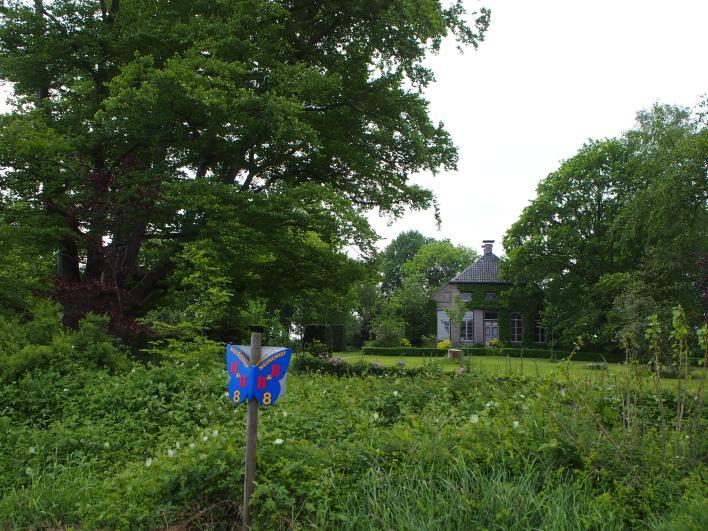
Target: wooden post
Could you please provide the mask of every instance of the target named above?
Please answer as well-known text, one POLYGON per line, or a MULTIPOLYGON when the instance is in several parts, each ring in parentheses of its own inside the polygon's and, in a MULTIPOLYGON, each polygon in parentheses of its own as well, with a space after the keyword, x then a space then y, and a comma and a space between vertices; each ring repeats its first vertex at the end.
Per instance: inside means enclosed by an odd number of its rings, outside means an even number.
MULTIPOLYGON (((245 466, 244 495, 242 516, 243 514, 243 531, 248 531, 251 525, 250 508, 250 501, 253 490, 253 483, 255 478, 256 466, 256 453, 258 410, 258 403, 255 398, 251 398, 248 403, 247 408, 247 424, 245 466)), ((255 365, 260 361, 261 355, 261 347, 262 335, 258 332, 253 332, 251 336, 250 350, 251 354, 250 359, 251 365, 255 365)))

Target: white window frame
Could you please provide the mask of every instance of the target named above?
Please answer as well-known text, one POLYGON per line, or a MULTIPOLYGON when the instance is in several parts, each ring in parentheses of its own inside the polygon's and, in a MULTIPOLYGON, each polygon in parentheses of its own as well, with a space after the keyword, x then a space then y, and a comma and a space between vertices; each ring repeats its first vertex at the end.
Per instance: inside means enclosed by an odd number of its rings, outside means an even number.
POLYGON ((546 343, 546 332, 545 327, 542 326, 537 322, 535 326, 534 333, 534 337, 535 343, 540 344, 546 343))
POLYGON ((510 317, 510 342, 515 343, 523 343, 523 316, 517 312, 513 312, 510 317))
POLYGON ((463 319, 460 330, 460 341, 474 341, 474 319, 471 315, 470 318, 463 319))

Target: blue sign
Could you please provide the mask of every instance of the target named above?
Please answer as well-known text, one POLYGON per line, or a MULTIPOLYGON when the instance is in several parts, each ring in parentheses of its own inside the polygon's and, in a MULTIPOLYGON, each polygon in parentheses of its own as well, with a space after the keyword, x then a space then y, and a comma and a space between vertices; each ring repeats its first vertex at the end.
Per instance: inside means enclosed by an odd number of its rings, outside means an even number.
POLYGON ((291 360, 292 350, 284 347, 263 347, 264 359, 254 366, 250 363, 250 347, 227 344, 226 349, 226 363, 230 379, 227 386, 230 397, 234 404, 239 404, 251 398, 255 398, 261 406, 270 406, 274 404, 282 393, 284 394, 285 383, 284 379, 291 360))

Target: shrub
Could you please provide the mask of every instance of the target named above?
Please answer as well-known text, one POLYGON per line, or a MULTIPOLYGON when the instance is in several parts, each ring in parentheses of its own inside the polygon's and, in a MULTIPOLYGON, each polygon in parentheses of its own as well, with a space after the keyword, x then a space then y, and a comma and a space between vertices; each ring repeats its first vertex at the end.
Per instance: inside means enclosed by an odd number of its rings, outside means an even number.
POLYGON ((306 344, 304 348, 306 352, 314 356, 318 356, 322 355, 327 356, 331 353, 328 345, 318 339, 314 339, 306 344))
POLYGON ((435 348, 437 343, 437 337, 434 335, 423 335, 421 339, 421 346, 425 348, 435 348))
POLYGON ((444 350, 446 350, 452 347, 452 344, 450 340, 444 340, 437 343, 437 349, 444 350))
POLYGON ((403 347, 409 348, 411 347, 411 343, 406 337, 402 338, 401 339, 400 345, 403 347))
POLYGON ((374 331, 375 338, 374 343, 377 346, 399 346, 404 335, 404 324, 399 318, 393 317, 383 317, 375 324, 374 331))
POLYGON ((504 346, 503 342, 500 340, 496 338, 489 341, 489 347, 495 349, 501 350, 504 346))
POLYGON ((377 362, 369 363, 361 361, 353 364, 347 363, 340 358, 324 356, 315 358, 311 356, 296 356, 292 363, 294 372, 303 374, 312 373, 326 374, 340 377, 363 376, 390 376, 395 377, 399 376, 410 377, 421 375, 425 372, 422 368, 405 368, 405 364, 401 365, 400 362, 394 367, 386 367, 377 362))

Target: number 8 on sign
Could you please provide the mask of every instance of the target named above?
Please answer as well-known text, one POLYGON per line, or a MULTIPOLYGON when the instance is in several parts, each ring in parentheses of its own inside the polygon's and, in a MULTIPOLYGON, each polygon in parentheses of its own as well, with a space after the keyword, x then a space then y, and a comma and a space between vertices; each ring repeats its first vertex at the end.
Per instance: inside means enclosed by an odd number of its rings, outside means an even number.
POLYGON ((278 349, 254 366, 250 364, 250 360, 242 349, 235 345, 226 345, 226 360, 229 376, 228 390, 234 404, 239 404, 251 398, 255 398, 262 406, 270 406, 275 403, 283 390, 283 381, 286 375, 292 355, 291 349, 278 349))

